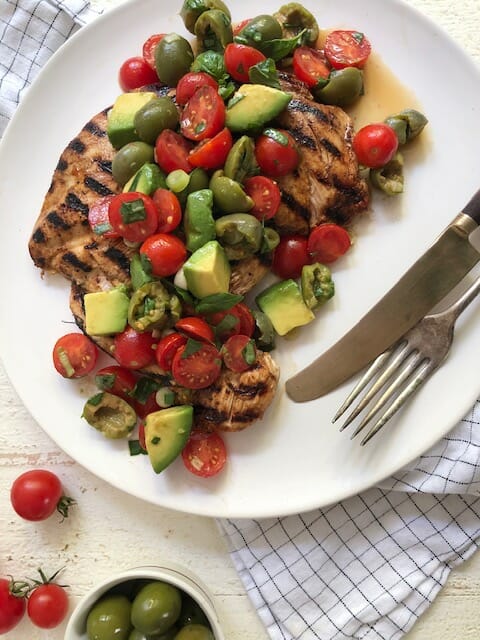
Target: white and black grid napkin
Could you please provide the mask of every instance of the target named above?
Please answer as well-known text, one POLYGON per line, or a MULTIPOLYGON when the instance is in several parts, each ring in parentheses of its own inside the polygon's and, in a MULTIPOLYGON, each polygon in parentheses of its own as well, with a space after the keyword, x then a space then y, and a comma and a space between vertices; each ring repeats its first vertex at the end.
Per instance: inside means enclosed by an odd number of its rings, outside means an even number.
MULTIPOLYGON (((480 535, 480 401, 450 433, 419 459, 378 487, 326 508, 288 517, 259 520, 218 520, 241 579, 272 640, 395 640, 402 637, 431 603, 444 584, 451 569, 467 559, 477 548, 480 535)), ((98 15, 85 0, 0 0, 0 135, 5 128, 24 92, 51 55, 78 28, 98 15)))

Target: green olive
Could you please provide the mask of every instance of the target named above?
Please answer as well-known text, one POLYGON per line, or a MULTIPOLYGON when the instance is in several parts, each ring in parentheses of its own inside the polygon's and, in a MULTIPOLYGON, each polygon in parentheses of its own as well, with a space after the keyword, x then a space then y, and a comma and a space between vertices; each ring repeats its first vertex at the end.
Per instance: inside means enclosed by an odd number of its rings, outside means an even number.
POLYGON ((140 139, 145 142, 153 145, 161 131, 165 129, 170 129, 175 130, 179 121, 178 111, 172 99, 168 97, 161 97, 153 99, 140 108, 135 115, 134 122, 134 126, 140 139))
POLYGON ((229 9, 222 0, 185 0, 182 7, 180 14, 187 29, 190 33, 195 34, 195 24, 202 13, 208 10, 213 9, 219 10, 225 14, 231 21, 231 15, 229 9))
POLYGON ((177 296, 170 294, 160 281, 152 281, 145 283, 134 291, 130 300, 128 312, 128 321, 131 327, 139 332, 152 331, 155 329, 163 329, 172 325, 179 320, 181 313, 181 303, 177 296))
POLYGON ((402 153, 397 152, 391 161, 384 166, 378 169, 371 169, 369 173, 370 183, 376 188, 382 191, 387 195, 391 196, 399 194, 403 192, 404 184, 403 168, 404 164, 402 153))
POLYGON ((260 49, 263 42, 282 38, 282 28, 277 19, 270 15, 266 14, 262 14, 252 19, 238 34, 235 39, 236 42, 260 49))
POLYGON ((110 439, 117 439, 127 437, 132 431, 137 421, 137 417, 135 411, 126 401, 119 397, 107 392, 100 392, 88 399, 84 406, 82 417, 93 427, 102 433, 106 437, 110 439))
POLYGON ((209 628, 199 624, 190 624, 185 626, 179 631, 175 637, 175 640, 215 640, 212 632, 209 628))
POLYGON ((98 601, 88 613, 86 627, 88 640, 111 640, 113 637, 116 640, 128 640, 132 625, 130 620, 131 604, 125 596, 119 595, 107 596, 98 601))
POLYGON ((160 581, 154 581, 142 588, 133 601, 131 612, 131 620, 134 627, 147 635, 158 635, 169 631, 178 619, 181 611, 181 593, 177 588, 167 583, 160 581))
POLYGON ((264 227, 263 231, 263 235, 260 253, 269 253, 277 247, 280 242, 280 236, 278 232, 274 229, 269 227, 264 227))
POLYGON ((216 220, 216 231, 217 237, 222 245, 229 260, 239 260, 251 255, 259 250, 261 245, 263 235, 261 222, 252 215, 243 213, 236 213, 223 216, 216 220))
POLYGON ((195 23, 195 35, 197 36, 199 47, 199 51, 213 50, 223 52, 226 46, 233 41, 233 35, 231 21, 229 17, 222 11, 216 9, 212 9, 202 13, 195 23))
POLYGON ((214 205, 223 213, 227 213, 246 212, 253 208, 254 202, 245 192, 239 183, 226 176, 215 173, 210 180, 210 188, 213 193, 214 205))
POLYGON ((229 151, 224 167, 224 175, 242 184, 247 177, 258 174, 259 170, 255 155, 255 144, 253 139, 248 136, 244 135, 237 140, 229 151))
POLYGON ((400 145, 405 144, 419 135, 428 122, 427 118, 420 112, 414 109, 407 109, 387 118, 385 121, 396 133, 400 145))
POLYGON ((120 149, 115 155, 112 162, 112 174, 117 183, 122 186, 126 184, 131 177, 146 163, 154 162, 154 151, 153 146, 141 141, 135 141, 127 144, 120 149))
POLYGON ((354 67, 347 67, 340 70, 335 70, 331 72, 327 83, 322 87, 312 90, 317 101, 325 104, 343 106, 347 106, 353 103, 363 92, 363 72, 354 67))
POLYGON ((174 640, 179 630, 179 627, 174 626, 165 633, 163 634, 153 636, 145 634, 134 628, 129 635, 128 640, 174 640))
POLYGON ((303 266, 301 273, 301 285, 302 295, 305 303, 309 309, 313 309, 329 300, 335 294, 335 289, 330 270, 327 266, 317 262, 315 263, 303 266))
POLYGON ((170 33, 165 35, 155 48, 155 64, 157 73, 161 81, 171 87, 176 86, 180 78, 188 72, 194 59, 193 50, 188 40, 175 33, 170 33))
POLYGON ((189 175, 189 181, 187 185, 183 190, 176 194, 183 208, 184 208, 189 194, 203 189, 209 188, 209 183, 210 179, 207 173, 204 169, 197 167, 192 170, 189 175))
POLYGON ((274 15, 283 26, 289 37, 294 37, 304 29, 306 29, 305 38, 305 44, 313 46, 315 45, 319 36, 319 29, 318 24, 313 14, 297 2, 292 2, 282 6, 274 15))
POLYGON ((185 594, 182 600, 182 607, 178 623, 183 626, 194 623, 201 624, 205 626, 209 626, 208 618, 198 603, 191 597, 185 594))

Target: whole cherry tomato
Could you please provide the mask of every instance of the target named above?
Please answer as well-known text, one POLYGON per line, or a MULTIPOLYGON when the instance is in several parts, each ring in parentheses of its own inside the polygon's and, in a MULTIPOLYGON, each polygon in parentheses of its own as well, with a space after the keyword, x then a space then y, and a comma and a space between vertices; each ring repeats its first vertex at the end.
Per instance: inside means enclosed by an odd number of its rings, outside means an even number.
POLYGON ((69 599, 64 587, 53 582, 58 572, 48 580, 42 570, 39 570, 42 582, 37 581, 37 585, 29 595, 27 605, 27 614, 33 624, 38 627, 44 629, 51 629, 57 627, 65 618, 68 612, 69 599))
POLYGON ((309 257, 307 247, 307 238, 297 235, 291 235, 282 237, 278 246, 275 248, 272 266, 272 271, 278 276, 283 279, 294 278, 298 278, 301 274, 302 269, 309 261, 309 257))
POLYGON ((148 259, 151 265, 153 276, 164 277, 173 275, 178 271, 185 261, 187 256, 187 251, 184 243, 178 237, 168 234, 162 233, 158 233, 147 238, 140 248, 140 254, 145 255, 148 259))
POLYGON ((150 332, 139 333, 131 327, 127 327, 123 332, 115 335, 114 340, 114 350, 113 355, 120 365, 134 370, 141 369, 155 362, 155 349, 157 342, 150 332))
POLYGON ((0 634, 4 634, 7 633, 17 625, 23 617, 26 607, 26 602, 24 597, 14 595, 15 583, 10 579, 4 578, 0 578, 0 634))
POLYGON ((353 147, 359 162, 369 168, 379 168, 385 165, 392 159, 396 152, 398 147, 398 139, 396 134, 393 129, 386 124, 382 123, 372 123, 361 128, 355 135, 353 139, 353 147))
POLYGON ((123 91, 128 92, 146 85, 158 82, 158 76, 156 72, 143 57, 138 56, 129 58, 121 65, 119 72, 119 82, 123 91))
POLYGON ((295 141, 290 133, 286 131, 272 128, 267 128, 257 139, 255 146, 255 155, 261 171, 269 176, 276 177, 285 175, 294 171, 298 164, 299 160, 299 156, 295 141))
POLYGON ((56 511, 67 517, 69 507, 75 502, 70 498, 64 496, 61 481, 53 472, 43 469, 34 469, 23 473, 13 482, 10 493, 11 503, 16 513, 21 517, 30 521, 39 521, 47 519, 56 511))

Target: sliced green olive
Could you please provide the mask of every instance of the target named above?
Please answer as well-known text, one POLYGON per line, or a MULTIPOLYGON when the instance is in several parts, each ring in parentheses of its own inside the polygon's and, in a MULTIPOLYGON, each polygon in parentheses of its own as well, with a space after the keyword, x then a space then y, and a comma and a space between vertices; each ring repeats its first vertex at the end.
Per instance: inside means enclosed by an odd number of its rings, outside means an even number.
POLYGON ((131 327, 140 332, 149 331, 156 329, 162 329, 172 325, 180 318, 181 312, 181 304, 177 296, 171 295, 163 285, 157 281, 151 281, 144 284, 134 291, 130 300, 128 315, 128 321, 131 327))
POLYGON ((157 73, 161 81, 169 86, 173 87, 177 84, 179 79, 189 71, 194 58, 193 50, 188 40, 175 33, 171 33, 165 35, 155 48, 155 64, 157 73))
POLYGON ((287 36, 293 37, 297 35, 304 29, 306 29, 305 36, 305 43, 312 46, 316 44, 319 36, 319 26, 313 14, 300 4, 296 2, 292 2, 284 5, 274 15, 283 27, 287 36))
POLYGON ((140 139, 145 142, 153 145, 161 131, 165 129, 170 129, 175 130, 179 120, 178 111, 172 99, 166 96, 153 99, 140 108, 135 115, 134 122, 135 128, 140 139))
POLYGON ((120 149, 115 155, 112 162, 112 174, 117 183, 122 186, 126 184, 131 177, 146 163, 154 162, 154 151, 153 146, 141 141, 135 141, 127 144, 120 149))
POLYGON ((276 230, 270 227, 264 227, 263 230, 262 245, 261 243, 260 253, 269 253, 277 247, 280 242, 280 236, 276 230))
POLYGON ((282 28, 277 19, 270 15, 266 14, 262 14, 252 19, 239 33, 235 38, 236 42, 260 49, 263 42, 282 38, 282 28))
POLYGON ((82 415, 92 427, 103 433, 104 436, 110 439, 117 439, 127 437, 132 431, 135 426, 137 418, 135 411, 126 401, 119 397, 107 392, 101 392, 88 399, 84 406, 82 415))
POLYGON ((222 52, 228 44, 233 41, 233 35, 231 21, 229 17, 222 11, 216 9, 212 9, 202 13, 195 23, 195 33, 199 46, 200 51, 212 50, 222 52))
POLYGON ((325 104, 343 106, 347 106, 353 103, 363 93, 363 72, 354 67, 347 67, 343 69, 332 71, 326 84, 317 87, 312 90, 317 101, 325 104))
POLYGON ((403 145, 413 139, 420 134, 428 122, 428 119, 420 112, 414 109, 407 109, 388 117, 385 121, 395 132, 399 141, 399 145, 403 145))
POLYGON ((387 195, 392 196, 402 193, 404 188, 404 180, 403 169, 404 163, 402 154, 397 152, 392 160, 383 167, 378 169, 371 169, 369 173, 370 182, 373 186, 383 192, 387 195))
POLYGON ((247 212, 253 207, 254 203, 252 199, 247 195, 242 187, 239 183, 224 175, 220 175, 217 171, 212 177, 210 181, 210 188, 213 192, 214 206, 223 213, 228 213, 247 212))
POLYGON ((228 154, 224 167, 224 175, 239 183, 243 183, 246 178, 257 174, 259 170, 255 155, 255 144, 253 139, 245 135, 239 138, 232 147, 228 154))
POLYGON ((335 289, 330 270, 327 266, 319 263, 315 263, 310 265, 306 265, 302 268, 301 277, 301 285, 302 295, 305 303, 309 309, 313 309, 333 297, 335 289))
POLYGON ((223 216, 216 220, 216 234, 218 239, 223 246, 226 254, 229 260, 239 260, 253 254, 259 250, 262 242, 262 225, 259 220, 250 214, 240 213, 235 213, 223 216))
POLYGON ((253 337, 259 349, 263 351, 272 351, 275 347, 275 339, 276 333, 272 323, 266 314, 259 310, 251 309, 255 320, 255 328, 253 337))
POLYGON ((180 13, 186 28, 190 33, 195 34, 195 26, 198 19, 202 14, 204 12, 208 10, 214 9, 222 11, 231 21, 231 15, 229 9, 222 0, 185 0, 180 13))

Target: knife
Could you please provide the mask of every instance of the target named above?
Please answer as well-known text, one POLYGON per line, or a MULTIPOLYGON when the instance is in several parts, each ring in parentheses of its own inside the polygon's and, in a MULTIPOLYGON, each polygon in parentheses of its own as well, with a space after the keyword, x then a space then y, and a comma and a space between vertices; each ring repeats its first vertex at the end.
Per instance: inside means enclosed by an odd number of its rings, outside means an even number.
POLYGON ((286 391, 289 397, 296 402, 309 401, 327 394, 359 371, 396 341, 425 315, 458 284, 480 259, 480 254, 470 242, 469 236, 480 224, 480 189, 462 210, 445 229, 426 252, 416 261, 376 305, 344 336, 309 365, 286 382, 286 391))

